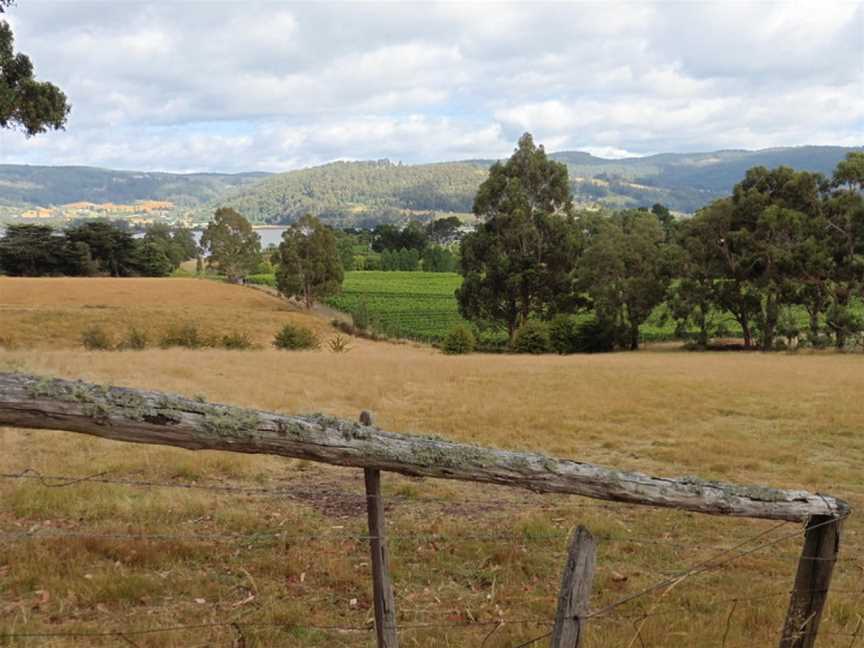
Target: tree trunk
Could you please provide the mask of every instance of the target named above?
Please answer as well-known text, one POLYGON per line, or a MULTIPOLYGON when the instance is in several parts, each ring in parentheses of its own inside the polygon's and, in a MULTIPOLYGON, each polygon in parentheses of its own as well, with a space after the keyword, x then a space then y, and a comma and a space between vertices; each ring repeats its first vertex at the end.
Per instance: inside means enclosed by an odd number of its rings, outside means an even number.
POLYGON ((707 320, 708 307, 703 303, 699 305, 698 325, 699 323, 699 334, 698 343, 702 348, 706 348, 709 342, 709 338, 707 320))
POLYGON ((634 322, 630 324, 630 333, 629 348, 633 351, 638 350, 639 346, 640 333, 639 332, 639 324, 634 322))
POLYGON ((761 334, 761 349, 764 351, 770 351, 773 347, 779 314, 779 307, 775 295, 769 293, 763 312, 763 324, 761 334))

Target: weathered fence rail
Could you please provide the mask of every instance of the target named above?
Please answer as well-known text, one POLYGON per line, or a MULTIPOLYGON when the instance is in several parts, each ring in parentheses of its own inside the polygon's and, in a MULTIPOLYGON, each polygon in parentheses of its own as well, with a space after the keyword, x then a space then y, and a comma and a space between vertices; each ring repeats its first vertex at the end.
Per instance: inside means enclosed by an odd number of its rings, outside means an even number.
POLYGON ((801 522, 814 515, 839 517, 848 513, 848 504, 831 496, 800 491, 712 482, 692 477, 664 478, 606 468, 597 465, 536 454, 485 448, 428 437, 390 433, 371 426, 321 415, 294 416, 197 401, 163 393, 25 375, 0 373, 0 425, 28 428, 68 430, 120 441, 167 445, 196 450, 204 449, 276 455, 311 460, 335 465, 377 469, 418 476, 499 484, 542 492, 566 493, 599 499, 725 515, 801 522))
MULTIPOLYGON (((375 427, 366 413, 358 423, 321 415, 296 416, 223 405, 156 392, 0 372, 0 425, 23 428, 67 430, 119 441, 174 446, 194 450, 205 449, 284 456, 343 466, 365 468, 378 646, 397 647, 394 599, 389 577, 384 519, 380 499, 380 470, 418 476, 498 484, 540 492, 572 494, 599 499, 712 514, 808 523, 805 540, 781 642, 782 648, 802 648, 813 646, 838 553, 842 520, 850 514, 848 503, 828 495, 758 486, 746 486, 702 480, 694 477, 664 478, 536 454, 485 448, 428 437, 388 433, 375 427)), ((579 530, 565 572, 553 640, 555 646, 579 644, 583 635, 581 621, 587 614, 594 549, 587 530, 579 530)))

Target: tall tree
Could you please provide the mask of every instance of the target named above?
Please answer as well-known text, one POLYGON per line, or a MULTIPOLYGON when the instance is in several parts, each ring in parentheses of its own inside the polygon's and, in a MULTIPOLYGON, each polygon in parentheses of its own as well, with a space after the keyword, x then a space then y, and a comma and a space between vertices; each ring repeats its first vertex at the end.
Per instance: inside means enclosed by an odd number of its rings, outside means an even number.
POLYGON ((505 326, 512 340, 519 324, 533 316, 547 317, 566 308, 572 302, 574 293, 571 272, 577 254, 576 235, 573 225, 572 202, 566 165, 548 159, 542 146, 536 146, 527 132, 520 138, 517 149, 506 163, 496 162, 490 169, 489 176, 480 187, 474 201, 473 211, 483 222, 475 232, 465 237, 461 244, 460 271, 465 280, 457 292, 460 313, 467 319, 489 321, 505 326))
MULTIPOLYGON (((58 130, 65 126, 70 109, 65 94, 52 83, 36 81, 32 62, 26 55, 14 52, 14 38, 10 25, 5 21, 0 21, 0 128, 21 128, 29 137, 51 129, 58 130)), ((0 14, 12 4, 12 0, 0 0, 0 14)))
POLYGON ((578 263, 578 274, 580 286, 591 298, 597 318, 607 329, 613 331, 621 348, 638 349, 640 339, 639 327, 663 300, 670 282, 674 264, 672 245, 665 243, 666 234, 658 217, 649 211, 634 210, 603 217, 589 219, 585 250, 578 263))
POLYGON ((231 208, 218 208, 203 234, 199 245, 207 255, 208 266, 215 268, 233 282, 238 282, 249 274, 254 272, 261 258, 261 248, 260 237, 253 229, 249 222, 240 214, 231 208))
POLYGON ((283 233, 283 240, 279 248, 280 260, 276 276, 278 290, 285 296, 302 299, 307 309, 311 308, 316 301, 340 290, 344 275, 334 232, 311 215, 306 215, 283 233))

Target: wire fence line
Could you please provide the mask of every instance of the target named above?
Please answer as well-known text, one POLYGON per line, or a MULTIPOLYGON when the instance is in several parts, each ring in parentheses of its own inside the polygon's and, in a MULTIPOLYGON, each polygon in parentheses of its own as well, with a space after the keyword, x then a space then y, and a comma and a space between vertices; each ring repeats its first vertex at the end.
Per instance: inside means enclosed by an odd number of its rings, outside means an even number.
MULTIPOLYGON (((665 604, 658 609, 663 597, 675 587, 701 574, 722 569, 742 558, 802 535, 802 529, 796 524, 794 530, 774 537, 776 532, 793 524, 782 521, 731 546, 705 545, 653 538, 625 537, 598 533, 597 539, 603 541, 667 546, 676 549, 705 549, 720 552, 715 555, 669 575, 640 590, 574 619, 586 623, 630 623, 636 630, 630 645, 645 645, 640 631, 648 619, 682 613, 680 606, 665 604), (618 609, 653 595, 660 594, 649 610, 623 616, 618 609)), ((328 533, 301 533, 281 531, 230 534, 218 533, 168 534, 96 532, 42 526, 25 531, 0 529, 0 538, 7 540, 36 540, 75 537, 152 541, 183 540, 240 544, 268 541, 335 540, 370 541, 378 536, 341 530, 328 533)), ((260 495, 271 497, 292 497, 292 488, 243 487, 231 485, 131 479, 111 476, 111 470, 83 476, 46 475, 33 468, 26 468, 18 472, 0 474, 0 480, 34 480, 47 488, 63 488, 90 483, 141 488, 171 488, 206 491, 223 494, 260 495)), ((0 633, 0 639, 10 638, 91 637, 116 637, 131 643, 128 638, 141 635, 221 628, 279 628, 285 630, 300 629, 351 633, 372 632, 372 622, 361 625, 321 625, 246 621, 233 621, 89 632, 22 632, 0 633)), ((558 533, 503 533, 459 534, 454 538, 452 533, 406 533, 388 531, 388 539, 392 541, 406 540, 436 542, 472 540, 526 543, 567 539, 568 529, 558 533)), ((505 625, 542 626, 550 627, 555 619, 535 617, 531 618, 514 618, 450 620, 446 623, 428 622, 399 623, 399 630, 445 628, 456 629, 493 627, 484 642, 499 628, 505 625)), ((702 611, 686 610, 688 615, 726 615, 722 645, 726 646, 734 614, 739 604, 791 595, 794 591, 787 588, 775 592, 711 601, 711 609, 702 611)), ((863 625, 859 615, 859 622, 852 632, 822 630, 823 634, 857 640, 863 625)), ((547 631, 513 647, 520 648, 533 645, 549 637, 553 632, 547 631)), ((432 611, 406 608, 399 615, 432 615, 432 611)), ((619 512, 620 508, 607 504, 586 504, 585 508, 595 508, 619 512)), ((831 589, 834 594, 862 596, 862 591, 831 589)), ((846 557, 838 560, 859 563, 864 561, 861 557, 846 557)), ((826 560, 817 556, 803 556, 804 560, 826 560)), ((831 520, 809 527, 814 528, 837 521, 831 520)), ((440 612, 441 616, 452 616, 453 612, 440 612)), ((371 497, 357 494, 358 499, 371 497)))

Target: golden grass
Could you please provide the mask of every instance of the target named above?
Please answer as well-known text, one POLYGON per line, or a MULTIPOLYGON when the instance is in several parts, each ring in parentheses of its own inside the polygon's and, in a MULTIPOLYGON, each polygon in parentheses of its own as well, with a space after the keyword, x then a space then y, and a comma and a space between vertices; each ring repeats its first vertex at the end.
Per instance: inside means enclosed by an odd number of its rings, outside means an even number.
POLYGON ((135 278, 123 279, 91 278, 39 278, 15 279, 0 277, 0 346, 8 348, 72 348, 81 346, 81 334, 87 328, 96 325, 103 326, 117 342, 132 328, 145 332, 154 344, 171 325, 194 323, 203 331, 220 335, 234 332, 247 333, 258 344, 269 345, 278 329, 288 322, 307 326, 324 336, 333 332, 326 321, 309 315, 285 301, 255 289, 220 283, 211 280, 178 278, 166 279, 135 278))
MULTIPOLYGON (((702 477, 812 489, 845 498, 857 509, 864 503, 864 453, 861 358, 852 355, 706 354, 668 351, 572 357, 444 356, 423 347, 357 341, 350 352, 200 351, 87 352, 70 349, 0 351, 0 368, 206 396, 210 400, 291 412, 319 411, 351 418, 370 408, 384 429, 431 434, 493 446, 527 449, 656 474, 697 474, 702 477)), ((67 433, 0 430, 0 473, 33 467, 45 473, 83 475, 107 471, 111 477, 288 488, 293 495, 285 498, 87 483, 53 489, 32 481, 0 481, 0 530, 56 529, 82 536, 0 543, 0 632, 98 631, 240 620, 260 624, 296 624, 293 628, 258 625, 243 629, 247 645, 372 646, 371 634, 318 630, 308 626, 364 626, 372 618, 367 548, 361 538, 364 524, 361 472, 284 459, 118 444, 67 433), (100 537, 121 533, 162 534, 159 540, 100 537)), ((742 540, 773 524, 619 505, 599 509, 583 498, 534 495, 504 488, 386 476, 398 612, 405 646, 477 646, 495 626, 468 623, 504 621, 485 646, 510 646, 546 631, 547 624, 519 624, 519 620, 552 618, 569 528, 582 522, 600 537, 594 607, 612 602, 742 540)), ((721 646, 732 598, 762 597, 735 605, 726 646, 776 644, 800 546, 796 537, 720 570, 686 580, 660 600, 655 611, 672 613, 648 619, 640 631, 645 646, 721 646)), ((183 290, 204 290, 192 308, 205 308, 216 293, 231 295, 232 305, 262 340, 278 318, 300 317, 250 290, 194 281, 164 280, 142 289, 170 312, 194 299, 183 290)), ((861 561, 839 562, 823 627, 828 632, 852 634, 862 610, 861 561)), ((618 618, 590 625, 588 646, 626 646, 634 637, 633 620, 659 600, 655 595, 623 607, 618 618)), ((139 646, 232 645, 236 630, 216 628, 129 637, 139 646)), ((863 526, 855 516, 846 524, 843 558, 861 558, 863 526)), ((39 640, 47 646, 120 645, 114 638, 39 640)), ((103 290, 119 309, 147 308, 146 301, 127 305, 107 279, 103 290)), ((824 635, 820 646, 848 646, 848 636, 824 635)), ((0 280, 0 302, 7 304, 4 290, 18 281, 0 280)), ((51 285, 32 303, 50 302, 51 285)), ((77 301, 96 299, 84 286, 77 301)), ((794 524, 775 533, 795 532, 794 524)))

